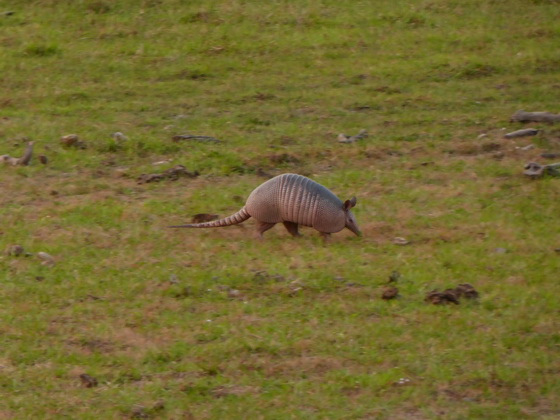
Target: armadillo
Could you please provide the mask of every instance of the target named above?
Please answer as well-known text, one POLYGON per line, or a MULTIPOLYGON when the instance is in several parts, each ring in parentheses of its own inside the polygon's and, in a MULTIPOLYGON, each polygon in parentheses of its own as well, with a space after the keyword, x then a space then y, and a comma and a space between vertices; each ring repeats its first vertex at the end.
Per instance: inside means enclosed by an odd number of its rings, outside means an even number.
POLYGON ((343 203, 333 192, 316 182, 306 177, 295 174, 282 174, 271 179, 258 186, 249 196, 244 207, 231 216, 218 220, 209 222, 183 225, 169 227, 176 228, 206 228, 221 227, 239 224, 252 217, 257 221, 257 232, 260 237, 276 224, 282 222, 292 236, 300 236, 298 230, 299 225, 312 227, 318 231, 326 238, 331 234, 347 228, 358 236, 361 236, 356 220, 350 209, 356 205, 355 197, 343 203))

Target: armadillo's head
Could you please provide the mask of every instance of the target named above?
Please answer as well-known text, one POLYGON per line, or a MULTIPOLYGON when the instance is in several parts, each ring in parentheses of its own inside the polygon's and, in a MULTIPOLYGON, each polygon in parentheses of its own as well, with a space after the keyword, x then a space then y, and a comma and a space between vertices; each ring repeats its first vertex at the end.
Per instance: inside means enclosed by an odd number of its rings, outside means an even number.
POLYGON ((357 201, 356 197, 353 198, 344 202, 343 207, 345 214, 346 219, 345 222, 345 227, 350 230, 358 236, 363 236, 357 224, 355 217, 350 209, 355 206, 357 201))

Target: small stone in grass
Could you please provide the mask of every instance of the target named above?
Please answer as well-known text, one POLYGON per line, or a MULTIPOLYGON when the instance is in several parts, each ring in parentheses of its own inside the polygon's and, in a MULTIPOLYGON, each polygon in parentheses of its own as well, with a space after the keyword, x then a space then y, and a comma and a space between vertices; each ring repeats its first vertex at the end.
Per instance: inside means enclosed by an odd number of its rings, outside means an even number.
POLYGON ((402 237, 396 237, 393 239, 393 243, 397 245, 402 245, 400 246, 408 245, 410 242, 406 239, 402 237))
POLYGON ((394 298, 398 297, 399 291, 397 287, 391 286, 385 288, 382 294, 382 299, 387 300, 396 299, 394 298))
POLYGON ((95 387, 99 384, 98 383, 97 379, 89 375, 84 373, 84 374, 79 375, 81 382, 84 387, 89 388, 95 387))
POLYGON ((42 260, 42 265, 54 265, 55 261, 53 257, 49 254, 45 252, 38 252, 37 255, 38 258, 42 260))

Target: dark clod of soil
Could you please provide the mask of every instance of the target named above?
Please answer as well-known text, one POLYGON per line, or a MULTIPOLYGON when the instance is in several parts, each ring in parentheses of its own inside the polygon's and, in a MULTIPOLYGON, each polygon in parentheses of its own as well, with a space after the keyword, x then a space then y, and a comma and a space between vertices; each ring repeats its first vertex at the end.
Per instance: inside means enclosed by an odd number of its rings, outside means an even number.
POLYGON ((6 250, 6 255, 11 256, 18 256, 23 255, 25 251, 23 247, 19 245, 10 245, 6 250))
POLYGON ((397 298, 399 294, 399 292, 398 288, 393 286, 390 286, 385 288, 382 294, 381 298, 385 300, 391 300, 397 298))
POLYGON ((454 289, 459 298, 475 299, 479 297, 479 293, 471 284, 465 283, 464 284, 460 284, 454 289))
POLYGON ((41 164, 46 165, 48 162, 48 158, 44 155, 39 155, 38 158, 41 164))
POLYGON ((155 182, 158 182, 164 179, 164 176, 161 174, 141 174, 137 179, 137 183, 140 184, 155 182))
POLYGON ((201 214, 196 214, 192 217, 191 222, 194 223, 201 223, 208 222, 219 219, 219 216, 214 214, 200 213, 201 214))
POLYGON ((182 165, 177 165, 165 171, 164 174, 165 177, 172 180, 176 180, 181 177, 195 178, 196 177, 200 175, 198 171, 194 171, 194 172, 187 171, 186 167, 182 165))
POLYGON ((542 158, 551 159, 560 158, 560 153, 542 153, 541 156, 542 158))
POLYGON ((269 158, 270 161, 275 164, 297 164, 301 161, 300 160, 294 156, 286 153, 281 153, 283 154, 278 154, 270 155, 269 158))
POLYGON ((174 181, 182 177, 194 178, 200 175, 198 171, 190 172, 182 165, 177 165, 167 170, 163 173, 149 174, 144 174, 140 175, 137 179, 137 183, 140 184, 155 182, 158 182, 164 180, 170 180, 174 181))
POLYGON ((442 292, 435 290, 428 293, 425 299, 426 302, 434 304, 448 304, 450 303, 459 304, 459 299, 458 301, 457 295, 454 289, 448 289, 442 292))
POLYGON ((468 299, 475 299, 479 297, 479 293, 471 284, 465 283, 459 285, 453 289, 447 289, 442 292, 435 290, 428 293, 425 299, 426 302, 434 304, 446 304, 450 303, 459 304, 459 299, 463 298, 468 299))
POLYGON ((97 379, 89 375, 84 373, 84 374, 79 375, 81 382, 84 387, 89 388, 95 387, 99 384, 98 383, 97 379))

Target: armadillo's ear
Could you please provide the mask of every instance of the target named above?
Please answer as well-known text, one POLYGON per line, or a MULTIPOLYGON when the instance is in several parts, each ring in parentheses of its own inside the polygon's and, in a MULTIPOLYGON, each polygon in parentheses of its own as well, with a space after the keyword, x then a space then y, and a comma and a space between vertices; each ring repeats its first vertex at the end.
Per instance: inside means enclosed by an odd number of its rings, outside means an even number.
POLYGON ((356 197, 351 198, 353 199, 347 200, 346 200, 343 206, 345 210, 347 210, 355 206, 357 202, 357 201, 356 197))

